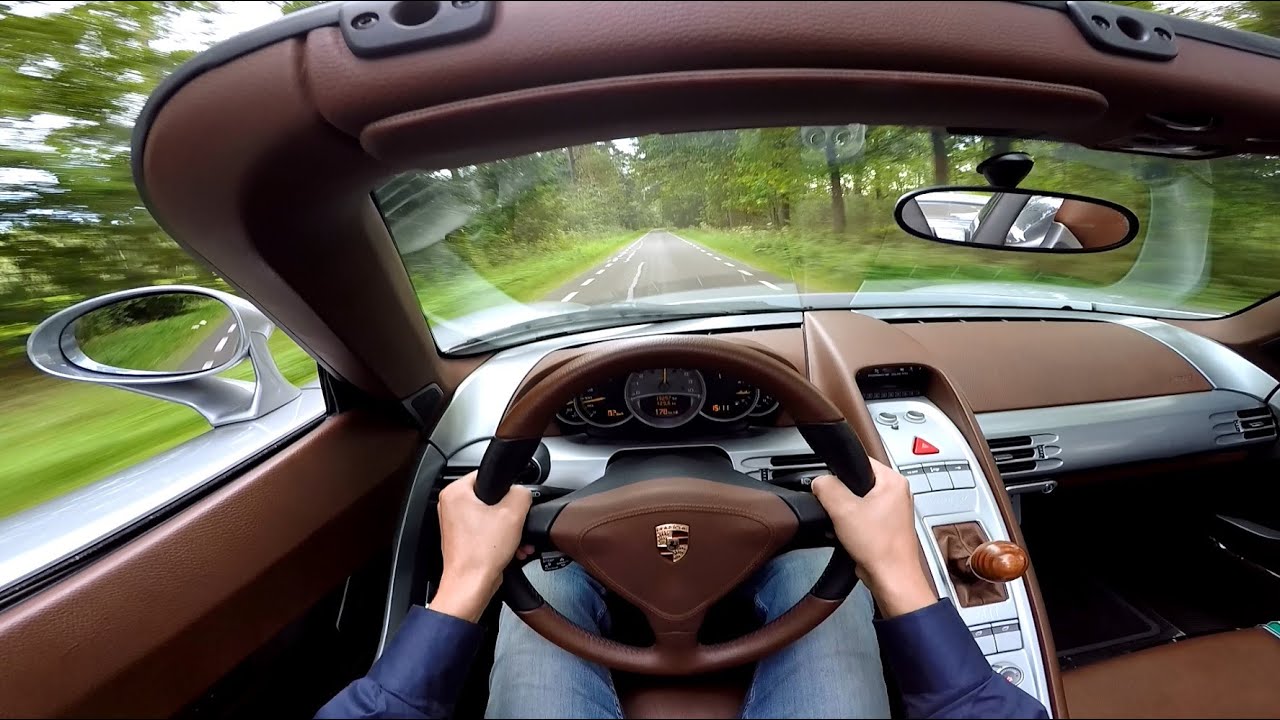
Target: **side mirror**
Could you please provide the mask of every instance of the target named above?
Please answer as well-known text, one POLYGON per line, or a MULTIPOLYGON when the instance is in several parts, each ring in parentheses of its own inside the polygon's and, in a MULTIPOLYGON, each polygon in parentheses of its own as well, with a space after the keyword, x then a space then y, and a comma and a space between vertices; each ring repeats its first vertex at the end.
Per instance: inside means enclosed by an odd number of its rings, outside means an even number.
POLYGON ((988 187, 941 187, 913 191, 900 198, 895 209, 895 220, 907 233, 932 241, 1005 250, 1066 253, 1083 253, 1110 250, 1125 245, 1137 236, 1139 225, 1137 217, 1125 207, 1107 201, 1083 196, 1020 188, 996 189, 988 187))
POLYGON ((28 338, 27 355, 38 370, 59 378, 101 384, 186 405, 200 413, 214 426, 255 419, 297 398, 301 391, 282 376, 272 359, 266 343, 275 326, 249 302, 228 293, 191 286, 155 286, 112 293, 82 302, 45 319, 28 338), (217 377, 247 358, 252 362, 254 381, 217 377))

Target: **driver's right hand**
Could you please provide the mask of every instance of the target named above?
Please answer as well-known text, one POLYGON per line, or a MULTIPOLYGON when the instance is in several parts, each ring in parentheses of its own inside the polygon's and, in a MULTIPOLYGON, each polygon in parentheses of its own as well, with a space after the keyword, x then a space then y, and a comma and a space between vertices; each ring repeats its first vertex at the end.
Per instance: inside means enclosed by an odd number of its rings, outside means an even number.
POLYGON ((937 602, 937 597, 925 574, 915 527, 914 504, 907 479, 894 470, 871 458, 876 481, 872 490, 864 497, 857 497, 836 477, 827 474, 813 480, 812 491, 832 519, 837 537, 858 566, 858 575, 867 585, 886 618, 912 612, 937 602))

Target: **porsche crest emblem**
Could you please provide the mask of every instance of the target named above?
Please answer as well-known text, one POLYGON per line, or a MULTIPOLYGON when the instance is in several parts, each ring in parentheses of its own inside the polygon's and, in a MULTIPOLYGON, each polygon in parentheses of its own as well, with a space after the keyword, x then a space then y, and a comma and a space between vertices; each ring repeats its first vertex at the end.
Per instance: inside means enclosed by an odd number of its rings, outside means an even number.
POLYGON ((673 563, 680 561, 686 554, 689 542, 689 526, 684 524, 670 523, 655 526, 656 546, 661 556, 673 563))

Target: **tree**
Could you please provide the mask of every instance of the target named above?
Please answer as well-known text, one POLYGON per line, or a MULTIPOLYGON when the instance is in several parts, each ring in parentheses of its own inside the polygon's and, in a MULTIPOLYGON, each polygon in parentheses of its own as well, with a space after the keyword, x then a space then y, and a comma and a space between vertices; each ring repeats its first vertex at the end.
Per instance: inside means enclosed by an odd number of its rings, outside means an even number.
POLYGON ((934 182, 939 185, 946 185, 949 181, 949 165, 948 152, 946 144, 946 132, 934 129, 930 134, 933 157, 934 177, 934 182))

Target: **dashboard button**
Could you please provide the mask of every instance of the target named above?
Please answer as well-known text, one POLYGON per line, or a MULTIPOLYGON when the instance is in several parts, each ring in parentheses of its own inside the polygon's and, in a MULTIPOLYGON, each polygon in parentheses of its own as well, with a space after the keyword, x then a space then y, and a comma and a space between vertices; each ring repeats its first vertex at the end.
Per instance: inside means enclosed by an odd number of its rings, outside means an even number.
POLYGON ((942 490, 949 490, 955 487, 953 482, 946 468, 945 464, 939 463, 934 464, 925 464, 924 469, 930 488, 935 491, 942 490))
POLYGON ((996 648, 995 639, 990 626, 980 626, 975 628, 971 628, 971 633, 984 655, 989 655, 997 652, 996 648))
POLYGON ((1022 649, 1022 637, 1020 631, 1020 625, 1016 622, 1012 623, 1000 624, 994 625, 992 629, 995 641, 997 651, 1002 652, 1022 649))
POLYGON ((931 488, 923 466, 916 465, 914 466, 904 466, 899 468, 899 472, 908 479, 910 488, 913 495, 925 492, 929 492, 931 488))
POLYGON ((890 412, 879 412, 876 417, 876 421, 881 424, 892 427, 896 427, 898 421, 897 414, 890 412))
POLYGON ((913 453, 916 455, 924 455, 939 454, 939 449, 925 439, 917 436, 913 442, 913 453))
POLYGON ((924 423, 926 419, 925 415, 921 412, 916 410, 909 410, 903 416, 906 421, 913 423, 924 423))
POLYGON ((991 668, 1003 678, 1010 683, 1014 685, 1019 685, 1023 676, 1022 672, 1018 666, 1007 663, 994 663, 991 668))
POLYGON ((960 462, 958 463, 946 463, 946 468, 950 476, 954 487, 958 489, 976 487, 975 479, 967 462, 960 462))

